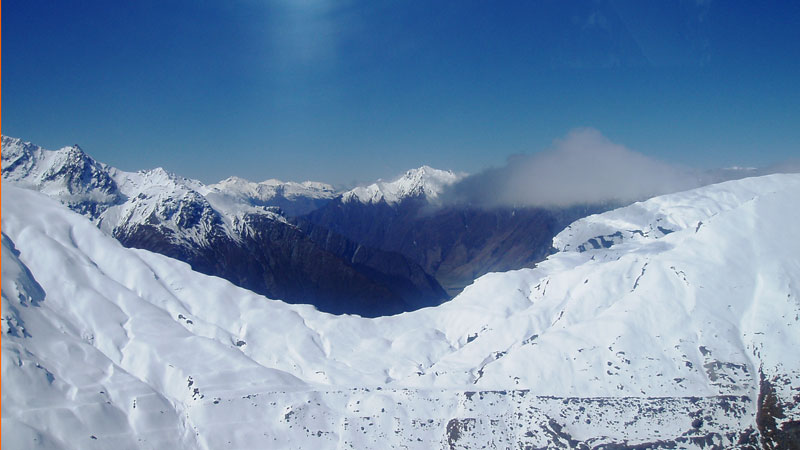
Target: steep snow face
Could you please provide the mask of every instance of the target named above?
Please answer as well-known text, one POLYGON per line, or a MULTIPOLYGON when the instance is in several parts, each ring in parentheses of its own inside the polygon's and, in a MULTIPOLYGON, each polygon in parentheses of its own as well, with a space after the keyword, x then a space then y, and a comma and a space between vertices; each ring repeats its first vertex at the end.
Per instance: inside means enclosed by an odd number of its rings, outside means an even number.
POLYGON ((426 165, 416 169, 409 170, 405 174, 390 182, 379 181, 370 185, 357 187, 343 194, 342 201, 347 202, 356 201, 364 203, 377 203, 383 201, 390 204, 397 203, 407 198, 413 198, 422 197, 434 203, 444 188, 463 178, 466 174, 457 174, 451 171, 437 170, 426 165))
POLYGON ((577 222, 558 237, 562 250, 534 269, 485 275, 446 305, 379 319, 326 315, 310 307, 271 301, 216 278, 199 275, 184 264, 148 251, 125 249, 82 218, 37 193, 3 186, 3 412, 4 436, 28 446, 95 446, 164 447, 165 443, 184 448, 342 446, 376 448, 413 442, 420 448, 443 445, 548 445, 556 441, 650 443, 653 448, 700 447, 708 442, 732 448, 742 436, 751 439, 757 427, 788 427, 800 418, 795 397, 800 387, 800 361, 794 357, 800 341, 800 245, 794 224, 800 221, 800 175, 776 175, 730 182, 658 198, 577 222), (610 246, 579 246, 595 237, 619 233, 624 237, 610 246), (764 411, 765 398, 772 398, 773 424, 754 419, 764 411))

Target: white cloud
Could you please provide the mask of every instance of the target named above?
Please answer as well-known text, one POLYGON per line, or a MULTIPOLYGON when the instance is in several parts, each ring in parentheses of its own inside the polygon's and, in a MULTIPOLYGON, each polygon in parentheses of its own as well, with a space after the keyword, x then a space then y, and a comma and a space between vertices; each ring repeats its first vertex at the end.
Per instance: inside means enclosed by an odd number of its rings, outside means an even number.
POLYGON ((612 142, 595 129, 578 129, 571 132, 563 139, 555 141, 552 149, 536 154, 511 157, 505 167, 485 171, 470 177, 455 186, 448 195, 449 200, 486 207, 501 206, 563 206, 581 203, 628 202, 666 193, 697 187, 710 181, 708 176, 697 171, 668 164, 630 150, 623 146, 612 142))

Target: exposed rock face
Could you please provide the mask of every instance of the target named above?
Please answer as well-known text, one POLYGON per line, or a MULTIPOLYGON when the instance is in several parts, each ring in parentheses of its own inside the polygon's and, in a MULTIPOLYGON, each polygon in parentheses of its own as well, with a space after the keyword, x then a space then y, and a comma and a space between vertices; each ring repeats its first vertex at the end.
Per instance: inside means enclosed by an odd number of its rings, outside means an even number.
POLYGON ((405 311, 412 311, 423 307, 437 305, 447 299, 447 294, 434 277, 430 275, 416 263, 398 252, 380 250, 348 239, 326 228, 304 223, 299 227, 312 241, 325 250, 349 262, 353 267, 390 287, 393 293, 399 295, 403 300, 401 309, 395 308, 385 308, 392 314, 405 311))
POLYGON ((796 394, 792 397, 782 396, 777 392, 776 385, 786 386, 790 387, 797 382, 785 375, 779 375, 769 378, 761 371, 760 387, 756 423, 761 436, 763 449, 768 450, 786 449, 791 450, 800 449, 800 420, 796 420, 797 416, 796 412, 800 407, 800 394, 796 394))

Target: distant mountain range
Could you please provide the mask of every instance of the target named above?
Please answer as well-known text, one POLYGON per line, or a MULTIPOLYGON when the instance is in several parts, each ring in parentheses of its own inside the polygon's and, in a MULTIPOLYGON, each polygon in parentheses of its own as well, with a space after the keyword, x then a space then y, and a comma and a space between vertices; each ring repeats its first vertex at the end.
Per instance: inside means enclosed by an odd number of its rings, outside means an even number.
POLYGON ((443 203, 440 194, 466 176, 425 166, 408 171, 398 178, 340 192, 329 185, 316 182, 295 183, 272 180, 257 183, 234 177, 209 185, 158 169, 125 173, 95 160, 75 145, 51 152, 16 138, 2 137, 3 181, 45 193, 93 220, 99 228, 116 238, 125 246, 150 250, 184 261, 201 273, 223 277, 236 284, 272 298, 313 305, 326 312, 357 314, 370 317, 395 314, 442 303, 484 273, 530 267, 551 252, 551 238, 574 219, 609 208, 599 205, 554 209, 528 208, 477 209, 468 205, 443 203))
POLYGON ((129 247, 148 249, 190 263, 194 269, 207 274, 220 276, 255 292, 296 303, 310 303, 328 312, 341 313, 348 312, 371 316, 397 313, 441 303, 447 296, 436 281, 418 266, 400 255, 362 246, 339 235, 321 230, 308 233, 289 222, 287 210, 296 213, 309 210, 336 195, 331 187, 320 183, 284 183, 273 180, 261 183, 252 183, 239 179, 228 179, 210 186, 157 169, 132 173, 118 170, 96 161, 76 146, 49 151, 14 138, 3 137, 3 181, 35 189, 60 200, 74 210, 90 218, 102 229, 129 247))

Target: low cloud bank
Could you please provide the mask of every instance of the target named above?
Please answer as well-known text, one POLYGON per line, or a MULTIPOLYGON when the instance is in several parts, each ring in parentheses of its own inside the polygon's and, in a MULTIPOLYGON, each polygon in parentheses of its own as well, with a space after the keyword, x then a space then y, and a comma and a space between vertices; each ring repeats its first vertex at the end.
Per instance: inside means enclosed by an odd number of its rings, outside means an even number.
POLYGON ((532 155, 512 156, 504 167, 490 169, 468 177, 453 186, 442 197, 444 203, 466 204, 486 208, 509 206, 514 207, 534 206, 545 207, 561 207, 577 204, 622 203, 640 200, 654 196, 693 188, 728 179, 756 175, 749 171, 725 171, 705 172, 669 164, 632 151, 623 146, 612 142, 595 129, 586 128, 572 131, 563 139, 556 141, 550 150, 532 155))
POLYGON ((791 159, 768 167, 764 169, 758 169, 759 174, 786 173, 800 173, 800 159, 791 159))

